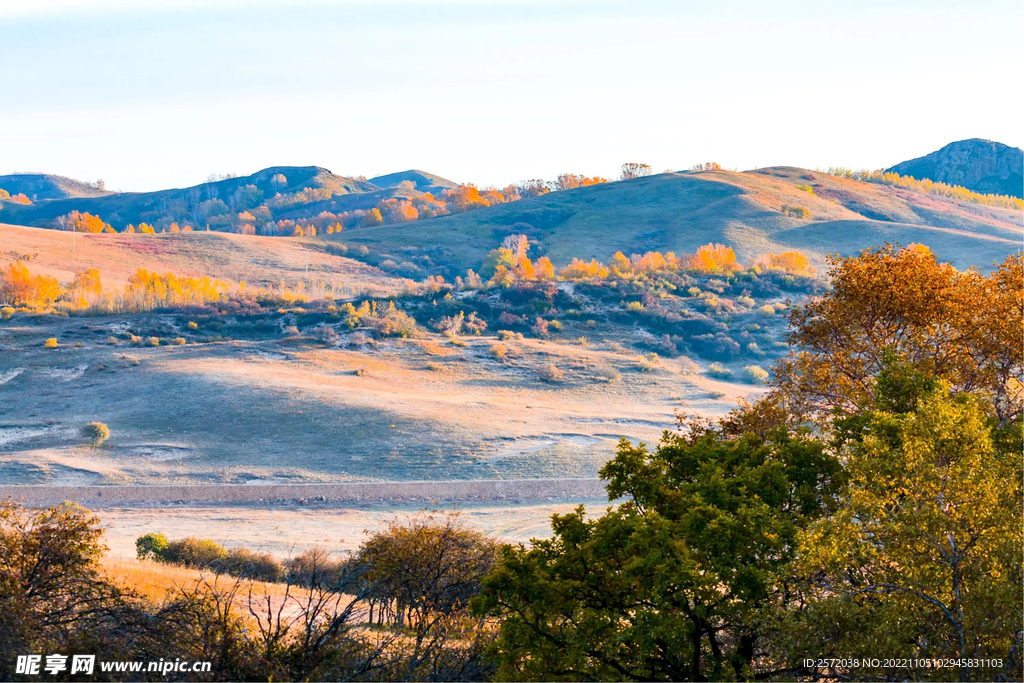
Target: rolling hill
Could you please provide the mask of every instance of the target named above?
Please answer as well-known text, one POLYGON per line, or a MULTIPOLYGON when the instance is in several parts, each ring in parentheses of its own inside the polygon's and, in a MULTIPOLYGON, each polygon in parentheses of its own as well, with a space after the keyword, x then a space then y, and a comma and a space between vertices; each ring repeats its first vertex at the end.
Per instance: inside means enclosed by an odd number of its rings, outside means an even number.
POLYGON ((410 181, 414 184, 416 191, 436 193, 445 189, 450 189, 456 187, 457 183, 423 171, 413 169, 407 171, 378 176, 370 179, 369 182, 381 188, 390 188, 397 187, 402 181, 410 181))
MULTIPOLYGON (((1021 213, 792 167, 773 167, 739 173, 725 170, 670 173, 555 192, 467 212, 411 222, 361 227, 358 218, 349 230, 315 239, 322 248, 333 250, 335 241, 370 250, 359 258, 396 276, 418 278, 433 274, 451 277, 479 267, 485 255, 510 233, 527 234, 533 256, 547 255, 559 266, 575 258, 606 260, 619 249, 627 254, 654 251, 691 252, 707 242, 731 244, 744 262, 763 254, 799 249, 820 265, 828 253, 850 254, 883 242, 922 243, 959 267, 986 266, 1021 247, 1021 213)), ((415 169, 364 180, 338 176, 323 168, 277 166, 244 177, 228 178, 191 187, 144 193, 126 193, 44 199, 27 205, 4 201, 0 219, 7 223, 53 228, 55 218, 74 209, 98 215, 118 229, 132 223, 178 220, 198 226, 208 221, 214 231, 232 229, 215 223, 253 212, 263 220, 298 220, 371 209, 387 198, 415 200, 456 186, 449 180, 415 169)), ((90 187, 65 181, 66 193, 90 187)))
POLYGON ((607 260, 617 249, 627 254, 649 251, 693 252, 699 245, 715 242, 732 245, 741 261, 766 253, 800 249, 819 265, 828 253, 852 254, 868 246, 891 242, 927 244, 943 259, 962 267, 986 266, 1021 248, 1021 215, 1013 210, 965 203, 903 189, 861 182, 790 167, 773 167, 750 172, 713 171, 694 173, 671 173, 568 190, 469 212, 418 222, 349 230, 333 238, 370 248, 372 262, 418 263, 451 275, 478 268, 485 255, 510 233, 524 233, 532 240, 532 255, 547 255, 558 265, 575 258, 607 260), (810 219, 794 218, 783 211, 799 206, 810 211, 810 219))
MULTIPOLYGON (((54 218, 74 210, 98 215, 119 230, 129 223, 152 222, 169 215, 198 219, 202 202, 220 200, 229 211, 245 210, 277 194, 292 194, 313 189, 323 191, 321 195, 341 198, 347 195, 358 195, 367 200, 381 189, 366 181, 336 175, 325 169, 313 166, 305 167, 278 166, 264 169, 252 175, 213 181, 190 187, 151 192, 92 195, 82 194, 49 197, 29 205, 4 203, 2 217, 5 222, 49 228, 54 218)), ((3 179, 15 176, 2 176, 0 186, 7 190, 3 179)))
POLYGON ((10 195, 25 194, 32 202, 47 200, 73 198, 105 197, 114 193, 101 189, 96 185, 61 176, 46 174, 28 174, 12 174, 0 176, 0 189, 7 191, 10 195))
POLYGON ((1024 197, 1024 150, 996 142, 975 138, 951 143, 936 151, 922 157, 902 162, 885 170, 920 179, 928 179, 953 185, 958 185, 983 194, 998 194, 1024 197))

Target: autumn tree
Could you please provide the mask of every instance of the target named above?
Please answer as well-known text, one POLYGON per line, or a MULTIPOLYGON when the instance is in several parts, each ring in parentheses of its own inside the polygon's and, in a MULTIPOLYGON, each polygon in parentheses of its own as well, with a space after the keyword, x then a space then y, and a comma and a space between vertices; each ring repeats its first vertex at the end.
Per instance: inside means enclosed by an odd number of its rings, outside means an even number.
POLYGON ((534 197, 549 193, 551 190, 546 181, 539 179, 523 180, 515 184, 515 188, 519 196, 525 199, 526 198, 534 197))
POLYGON ((436 512, 403 522, 396 520, 363 543, 351 564, 359 579, 359 593, 377 599, 381 616, 406 629, 411 641, 400 680, 414 675, 418 669, 442 675, 444 680, 463 680, 489 673, 491 666, 483 652, 492 635, 483 618, 469 613, 469 602, 479 592, 481 582, 497 561, 498 546, 478 532, 463 526, 457 512, 441 515, 436 512))
POLYGON ((76 273, 74 278, 68 290, 74 305, 80 307, 84 307, 95 301, 98 296, 102 294, 102 285, 99 270, 95 268, 92 268, 76 273))
POLYGON ((810 265, 808 257, 798 250, 779 254, 765 254, 755 259, 751 267, 763 270, 779 270, 790 274, 812 276, 815 272, 814 267, 810 265))
POLYGON ((609 182, 608 180, 599 176, 591 177, 569 173, 564 173, 559 175, 554 184, 556 190, 562 191, 571 189, 609 182))
POLYGON ((621 166, 620 180, 627 180, 651 175, 652 169, 650 165, 636 162, 627 162, 621 166))
POLYGON ((370 227, 383 224, 383 217, 379 209, 375 208, 372 208, 361 218, 361 225, 365 227, 370 227))
POLYGON ((6 268, 0 270, 0 304, 11 306, 45 306, 53 303, 62 295, 63 291, 56 278, 42 275, 31 275, 27 266, 23 262, 9 262, 6 268))
POLYGON ((9 501, 0 502, 0 679, 13 680, 15 655, 68 645, 68 632, 74 632, 77 627, 99 629, 105 610, 116 598, 117 590, 105 581, 100 572, 98 559, 106 549, 101 542, 102 531, 96 519, 87 510, 71 505, 29 511, 9 501))
POLYGON ((829 257, 832 292, 795 309, 790 318, 792 353, 775 368, 775 391, 797 410, 827 417, 834 411, 850 413, 873 405, 877 378, 889 353, 918 370, 948 381, 953 392, 976 392, 988 398, 1002 423, 1021 415, 1024 372, 1024 344, 1020 332, 1024 323, 1024 271, 1021 252, 1010 256, 988 276, 976 270, 960 271, 947 263, 940 263, 929 250, 888 245, 864 251, 857 257, 829 257))
POLYGON ((86 212, 83 213, 73 209, 72 211, 55 219, 57 223, 62 229, 77 232, 97 233, 108 232, 113 232, 113 228, 99 217, 86 212))

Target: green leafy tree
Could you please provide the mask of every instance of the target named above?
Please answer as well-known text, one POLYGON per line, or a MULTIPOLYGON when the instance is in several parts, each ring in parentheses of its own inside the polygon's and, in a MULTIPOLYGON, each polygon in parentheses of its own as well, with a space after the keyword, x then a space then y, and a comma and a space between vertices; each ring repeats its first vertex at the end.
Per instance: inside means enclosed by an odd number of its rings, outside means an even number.
POLYGON ((692 425, 688 434, 666 433, 656 452, 621 441, 616 458, 602 469, 610 499, 628 496, 627 502, 590 521, 581 507, 571 514, 553 516, 554 538, 505 548, 501 564, 486 580, 476 608, 502 619, 496 652, 502 676, 513 679, 600 680, 705 680, 710 677, 740 679, 770 673, 770 663, 757 660, 761 638, 759 610, 785 605, 791 598, 785 580, 787 567, 793 560, 798 532, 830 509, 832 499, 842 482, 841 466, 818 442, 781 428, 765 438, 750 434, 734 440, 707 425, 692 425))
POLYGON ((154 559, 158 560, 162 559, 168 547, 169 543, 167 537, 162 533, 157 533, 151 532, 137 538, 136 543, 137 555, 138 559, 154 559))
MULTIPOLYGON (((960 658, 1003 659, 1004 667, 961 668, 960 679, 1020 680, 1019 636, 1022 608, 1022 510, 1021 427, 1019 422, 998 428, 989 404, 969 394, 950 395, 950 385, 905 368, 888 369, 879 379, 878 409, 844 423, 840 431, 850 483, 837 514, 817 522, 801 536, 802 566, 820 593, 802 623, 794 628, 803 640, 793 650, 829 657, 851 652, 882 653, 887 657, 919 659, 960 658), (827 642, 830 652, 814 652, 827 642)), ((934 670, 909 668, 898 675, 913 678, 936 676, 934 670)), ((859 678, 892 675, 893 671, 861 669, 853 673, 859 678)))
POLYGON ((492 278, 499 266, 503 266, 508 271, 514 271, 518 263, 516 256, 511 249, 504 247, 500 247, 489 252, 485 258, 480 269, 480 276, 486 280, 492 278))

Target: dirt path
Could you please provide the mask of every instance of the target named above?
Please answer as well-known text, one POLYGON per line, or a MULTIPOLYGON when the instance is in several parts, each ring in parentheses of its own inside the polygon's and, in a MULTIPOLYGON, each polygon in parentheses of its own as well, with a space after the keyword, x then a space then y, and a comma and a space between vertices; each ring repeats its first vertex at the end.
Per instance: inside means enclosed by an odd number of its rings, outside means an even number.
POLYGON ((117 507, 148 507, 169 505, 210 504, 288 504, 309 505, 356 502, 428 502, 437 504, 479 501, 554 501, 563 502, 604 498, 606 494, 602 480, 595 478, 564 478, 560 479, 538 479, 430 481, 312 484, 205 485, 97 486, 0 486, 0 499, 10 498, 30 507, 42 507, 69 501, 94 509, 117 507))

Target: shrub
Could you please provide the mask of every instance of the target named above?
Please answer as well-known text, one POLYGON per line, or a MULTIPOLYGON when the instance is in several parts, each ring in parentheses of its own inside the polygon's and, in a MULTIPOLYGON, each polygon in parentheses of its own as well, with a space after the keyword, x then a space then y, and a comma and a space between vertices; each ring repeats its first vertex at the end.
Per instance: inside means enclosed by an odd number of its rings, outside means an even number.
POLYGON ((728 361, 741 352, 741 347, 736 341, 721 333, 713 334, 699 335, 691 338, 691 345, 696 352, 707 358, 719 361, 728 361))
POLYGON ((290 336, 299 336, 300 332, 297 326, 291 325, 284 328, 285 333, 290 336))
POLYGON ((590 343, 589 342, 588 338, 585 336, 581 336, 577 338, 577 343, 582 346, 586 346, 590 343))
POLYGON ((178 345, 178 346, 187 344, 185 339, 181 337, 177 337, 172 339, 171 342, 172 345, 178 345))
POLYGON ((164 562, 197 568, 205 568, 213 566, 215 562, 225 559, 227 553, 223 547, 212 540, 193 537, 189 537, 181 540, 170 542, 164 552, 162 558, 164 562))
POLYGON ((760 314, 767 315, 774 315, 776 311, 774 307, 769 304, 765 304, 757 309, 760 314))
POLYGON ((504 345, 500 344, 496 344, 490 347, 490 353, 497 359, 503 361, 506 359, 507 353, 507 349, 504 345))
POLYGON ((335 346, 339 339, 339 333, 332 327, 326 326, 322 326, 317 328, 315 336, 318 340, 328 346, 335 346))
POLYGON ((165 552, 169 544, 166 536, 162 533, 153 533, 151 532, 139 537, 136 541, 137 557, 141 560, 149 559, 162 560, 165 552))
POLYGON ((685 357, 679 357, 680 373, 685 375, 698 374, 700 371, 699 365, 689 358, 685 357))
POLYGON ((312 588, 320 587, 325 588, 330 588, 339 586, 344 565, 341 561, 333 559, 328 552, 316 546, 287 561, 283 569, 283 573, 289 582, 312 588))
POLYGON ((214 570, 242 578, 268 582, 275 582, 280 581, 284 578, 285 572, 283 565, 274 558, 271 554, 256 552, 243 548, 235 548, 227 551, 223 559, 214 562, 211 566, 214 570))
POLYGON ((645 372, 650 372, 656 369, 660 366, 660 359, 657 353, 652 352, 637 358, 637 366, 640 371, 645 372))
POLYGON ((594 376, 598 381, 609 382, 614 382, 621 379, 621 374, 616 369, 609 367, 602 367, 595 370, 594 376))
POLYGON ((58 344, 56 337, 52 337, 45 340, 43 344, 44 348, 50 349, 57 348, 58 344))
POLYGON ((193 321, 189 321, 187 324, 187 328, 190 330, 194 331, 198 329, 198 325, 197 323, 193 321))
POLYGON ((152 347, 158 347, 160 343, 159 337, 148 337, 145 342, 145 346, 152 347))
POLYGON ((627 303, 626 310, 632 312, 642 312, 646 309, 643 303, 636 301, 632 301, 627 303))
POLYGON ((0 319, 5 320, 9 320, 13 315, 15 311, 14 307, 5 306, 0 309, 0 319))
POLYGON ((390 302, 388 308, 374 316, 365 318, 367 325, 383 337, 396 337, 407 338, 415 335, 417 328, 415 320, 403 311, 395 307, 394 302, 390 302))
POLYGON ((725 380, 727 379, 731 379, 733 375, 732 371, 717 363, 711 363, 708 368, 706 374, 712 377, 725 380))
POLYGON ((107 340, 108 343, 113 345, 117 345, 118 343, 118 339, 113 336, 109 336, 107 340))
POLYGON ((82 432, 83 436, 90 439, 93 446, 97 447, 101 445, 110 437, 110 431, 108 426, 104 423, 95 421, 89 423, 83 427, 82 432))
POLYGON ((530 329, 537 337, 546 337, 549 333, 549 323, 540 317, 537 317, 530 329))
POLYGON ((497 338, 502 341, 511 340, 515 338, 515 334, 511 331, 507 330, 497 330, 497 338))
POLYGON ((540 379, 547 382, 558 382, 562 380, 565 374, 564 371, 556 367, 553 363, 549 363, 541 368, 539 375, 540 379))
POLYGON ((559 320, 554 320, 549 323, 549 328, 555 331, 559 332, 563 329, 563 325, 559 320))
POLYGON ((769 374, 768 372, 759 366, 755 365, 743 367, 744 379, 748 382, 754 384, 764 384, 768 378, 769 374))
POLYGON ((748 296, 742 296, 737 297, 736 301, 741 304, 749 308, 753 308, 756 304, 755 300, 748 296))
POLYGON ((799 219, 808 220, 812 217, 810 211, 804 207, 798 206, 783 205, 781 210, 785 215, 799 219))

